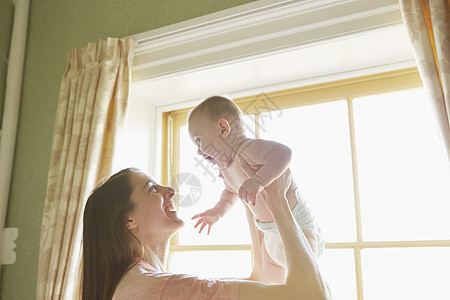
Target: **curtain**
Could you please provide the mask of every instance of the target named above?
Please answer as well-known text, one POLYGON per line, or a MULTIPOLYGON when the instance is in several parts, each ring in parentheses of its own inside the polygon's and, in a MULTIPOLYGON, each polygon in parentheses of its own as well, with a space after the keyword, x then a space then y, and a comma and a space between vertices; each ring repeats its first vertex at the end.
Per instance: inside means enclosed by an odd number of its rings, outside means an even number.
POLYGON ((421 78, 425 88, 430 96, 433 109, 435 113, 440 136, 442 140, 450 163, 450 51, 450 13, 448 0, 400 0, 400 4, 403 18, 408 32, 421 78))
POLYGON ((111 168, 111 160, 115 152, 115 147, 125 120, 131 79, 131 70, 136 42, 130 39, 109 38, 95 43, 90 43, 86 48, 70 50, 68 61, 68 67, 62 79, 55 121, 46 196, 43 215, 40 244, 37 290, 37 299, 73 299, 77 266, 81 250, 82 219, 85 201, 96 184, 109 175, 111 168))

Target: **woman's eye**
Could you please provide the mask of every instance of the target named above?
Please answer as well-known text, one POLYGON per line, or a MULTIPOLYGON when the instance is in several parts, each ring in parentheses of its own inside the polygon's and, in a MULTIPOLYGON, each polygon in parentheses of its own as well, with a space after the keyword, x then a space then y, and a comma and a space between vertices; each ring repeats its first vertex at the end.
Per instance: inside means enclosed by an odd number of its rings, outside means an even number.
POLYGON ((156 186, 152 184, 152 185, 149 186, 149 191, 157 192, 155 191, 157 191, 156 186))

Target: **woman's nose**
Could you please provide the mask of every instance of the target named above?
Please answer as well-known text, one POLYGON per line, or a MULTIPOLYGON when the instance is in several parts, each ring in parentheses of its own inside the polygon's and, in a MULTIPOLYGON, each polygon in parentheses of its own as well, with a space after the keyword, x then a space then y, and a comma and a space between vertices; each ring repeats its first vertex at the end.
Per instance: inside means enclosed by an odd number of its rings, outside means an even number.
POLYGON ((176 193, 175 189, 174 189, 171 187, 167 187, 167 189, 166 194, 169 199, 173 198, 174 197, 176 193))

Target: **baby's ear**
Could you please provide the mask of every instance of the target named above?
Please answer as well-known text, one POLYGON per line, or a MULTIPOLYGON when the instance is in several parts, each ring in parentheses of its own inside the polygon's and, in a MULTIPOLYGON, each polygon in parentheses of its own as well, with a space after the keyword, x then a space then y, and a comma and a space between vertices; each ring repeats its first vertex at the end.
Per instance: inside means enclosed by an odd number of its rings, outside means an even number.
POLYGON ((221 119, 218 121, 218 125, 220 129, 222 137, 226 138, 230 133, 231 129, 230 125, 227 120, 223 119, 221 119))

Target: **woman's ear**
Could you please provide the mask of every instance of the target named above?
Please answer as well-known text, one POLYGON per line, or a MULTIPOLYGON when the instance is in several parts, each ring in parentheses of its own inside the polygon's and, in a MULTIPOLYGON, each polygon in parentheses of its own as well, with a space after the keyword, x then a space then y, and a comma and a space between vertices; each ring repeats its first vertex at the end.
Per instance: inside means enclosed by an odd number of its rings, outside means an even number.
POLYGON ((137 226, 137 225, 136 221, 132 219, 127 217, 126 224, 126 228, 127 226, 128 230, 132 230, 136 228, 137 226))
POLYGON ((227 120, 223 119, 221 119, 218 121, 218 125, 219 127, 221 132, 221 136, 224 138, 226 138, 230 133, 231 129, 230 125, 227 120))

